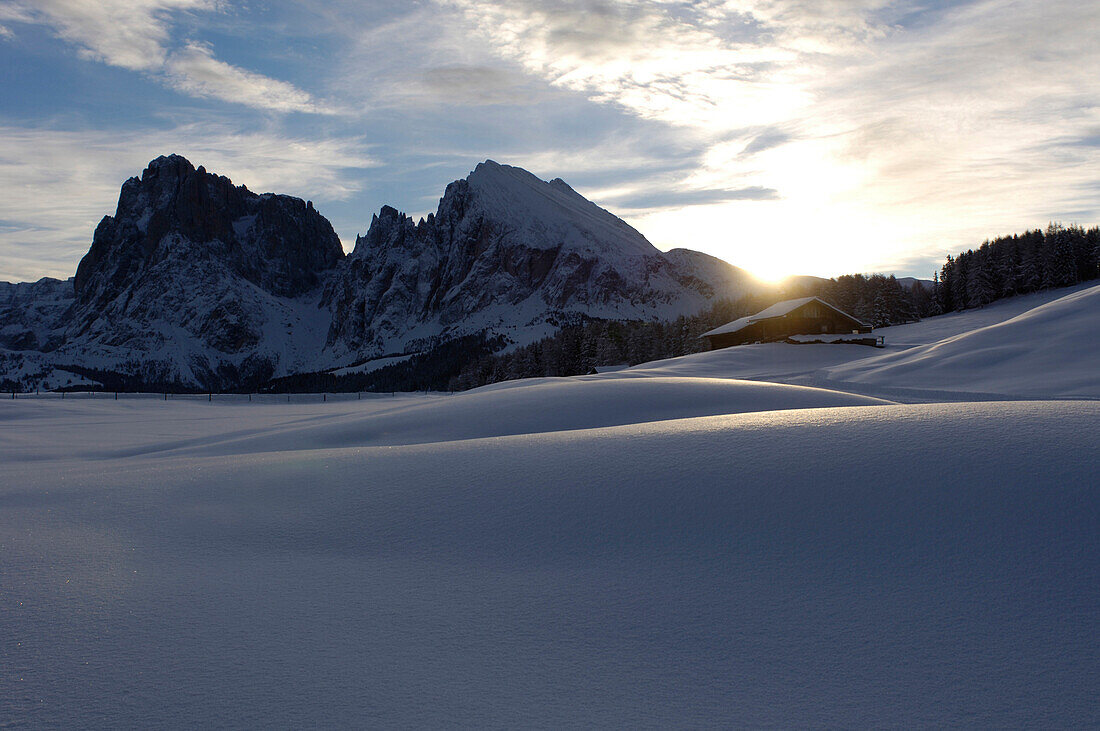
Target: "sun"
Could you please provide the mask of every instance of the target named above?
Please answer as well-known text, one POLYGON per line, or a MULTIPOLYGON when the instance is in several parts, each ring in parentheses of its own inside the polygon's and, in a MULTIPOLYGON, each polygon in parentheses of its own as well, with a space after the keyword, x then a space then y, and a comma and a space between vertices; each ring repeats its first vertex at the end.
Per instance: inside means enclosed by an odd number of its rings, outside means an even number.
POLYGON ((744 267, 754 278, 765 284, 778 284, 783 280, 798 273, 791 270, 790 263, 776 260, 763 260, 744 267))

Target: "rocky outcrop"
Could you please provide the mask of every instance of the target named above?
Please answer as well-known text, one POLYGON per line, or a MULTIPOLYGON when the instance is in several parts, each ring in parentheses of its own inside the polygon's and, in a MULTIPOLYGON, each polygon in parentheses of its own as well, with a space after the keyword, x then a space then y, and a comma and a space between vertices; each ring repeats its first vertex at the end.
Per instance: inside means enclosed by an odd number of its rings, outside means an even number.
POLYGON ((225 385, 233 379, 259 378, 303 366, 315 353, 287 347, 285 340, 311 340, 303 327, 327 329, 327 317, 315 307, 322 283, 345 255, 329 222, 307 202, 284 195, 256 194, 222 176, 194 168, 185 158, 175 155, 154 159, 140 177, 128 179, 123 185, 115 215, 103 218, 96 230, 91 248, 79 265, 73 283, 75 298, 62 334, 63 351, 108 363, 126 352, 163 377, 204 386, 225 385))
POLYGON ((449 336, 489 329, 513 334, 577 317, 628 319, 668 318, 701 310, 712 297, 733 295, 747 288, 748 275, 715 258, 682 252, 664 256, 635 229, 577 193, 560 179, 545 182, 521 169, 485 161, 466 178, 449 184, 435 214, 417 223, 390 207, 383 207, 325 290, 323 302, 335 313, 326 343, 336 356, 355 353, 365 357, 405 348, 409 339, 428 333, 449 336))
POLYGON ((316 288, 323 274, 334 267, 344 254, 330 223, 313 208, 312 204, 290 196, 253 193, 243 186, 234 186, 228 178, 194 168, 184 157, 173 155, 154 159, 140 177, 131 178, 123 184, 115 216, 105 216, 96 229, 91 248, 79 264, 73 284, 79 304, 103 304, 117 296, 141 271, 166 259, 188 254, 219 260, 232 273, 277 296, 294 297, 316 288), (186 242, 185 252, 173 242, 186 242))

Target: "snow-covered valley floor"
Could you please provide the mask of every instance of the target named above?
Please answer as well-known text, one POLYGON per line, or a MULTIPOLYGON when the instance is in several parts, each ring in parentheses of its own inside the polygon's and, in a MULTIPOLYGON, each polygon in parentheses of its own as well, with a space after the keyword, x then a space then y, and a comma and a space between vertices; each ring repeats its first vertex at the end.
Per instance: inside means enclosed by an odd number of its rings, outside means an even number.
POLYGON ((30 398, 0 404, 0 726, 75 727, 987 726, 1092 727, 1100 715, 1100 398, 1095 287, 1024 306, 1014 300, 950 320, 897 327, 886 350, 830 345, 748 345, 590 377, 512 382, 460 394, 313 400, 30 398))

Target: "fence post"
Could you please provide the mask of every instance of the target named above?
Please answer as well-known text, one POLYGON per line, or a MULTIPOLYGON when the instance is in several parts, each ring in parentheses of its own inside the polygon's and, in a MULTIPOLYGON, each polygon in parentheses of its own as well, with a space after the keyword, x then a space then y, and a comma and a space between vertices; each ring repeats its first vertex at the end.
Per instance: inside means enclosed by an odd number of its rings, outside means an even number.
POLYGON ((212 400, 212 394, 210 393, 208 393, 208 402, 211 402, 212 400))
POLYGON ((252 396, 250 392, 248 395, 248 401, 251 402, 252 400, 252 396))
POLYGON ((327 400, 327 394, 325 393, 323 393, 323 402, 326 402, 327 400))
POLYGON ((118 393, 117 390, 114 394, 114 400, 118 400, 118 393))

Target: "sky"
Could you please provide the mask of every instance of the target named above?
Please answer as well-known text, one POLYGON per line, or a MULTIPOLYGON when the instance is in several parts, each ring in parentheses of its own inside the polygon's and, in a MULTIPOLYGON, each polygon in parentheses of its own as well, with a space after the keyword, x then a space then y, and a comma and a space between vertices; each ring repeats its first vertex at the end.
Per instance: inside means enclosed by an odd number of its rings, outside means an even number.
POLYGON ((255 191, 286 193, 310 200, 333 224, 347 250, 384 203, 418 217, 434 210, 446 185, 486 158, 523 167, 544 179, 563 178, 582 194, 628 221, 661 249, 688 246, 765 276, 886 272, 930 278, 946 254, 978 246, 985 238, 1060 223, 1100 224, 1100 3, 1077 0, 1005 0, 898 2, 879 0, 408 0, 400 3, 369 0, 0 0, 0 281, 72 276, 100 218, 114 212, 120 185, 158 155, 178 153, 255 191))

